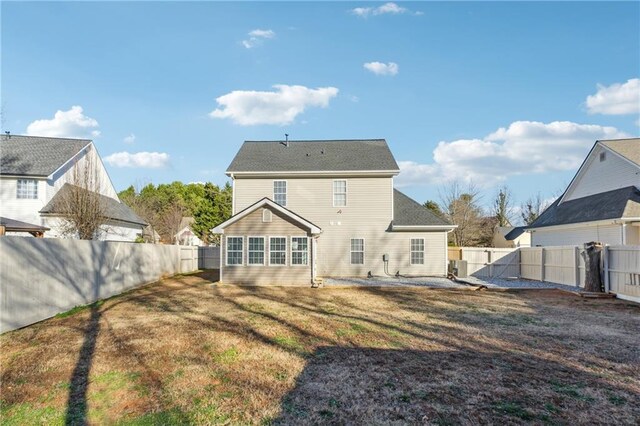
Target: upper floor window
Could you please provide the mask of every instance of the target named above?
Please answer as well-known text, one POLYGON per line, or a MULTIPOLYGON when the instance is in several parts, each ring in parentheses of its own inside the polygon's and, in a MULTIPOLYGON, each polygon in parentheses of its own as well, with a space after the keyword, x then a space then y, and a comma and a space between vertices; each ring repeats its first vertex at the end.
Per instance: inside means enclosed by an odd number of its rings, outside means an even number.
POLYGON ((274 180, 273 183, 273 193, 274 201, 278 204, 282 206, 286 207, 287 203, 287 181, 279 180, 274 180))
POLYGON ((37 180, 31 179, 17 179, 17 199, 37 199, 38 197, 37 184, 37 180))
POLYGON ((347 205, 347 184, 346 180, 333 180, 333 207, 343 207, 347 205))

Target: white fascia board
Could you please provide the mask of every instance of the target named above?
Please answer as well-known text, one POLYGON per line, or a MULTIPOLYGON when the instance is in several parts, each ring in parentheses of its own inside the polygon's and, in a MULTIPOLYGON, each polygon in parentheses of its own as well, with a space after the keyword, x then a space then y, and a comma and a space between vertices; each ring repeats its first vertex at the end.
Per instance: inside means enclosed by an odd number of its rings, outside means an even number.
POLYGON ((236 171, 232 172, 227 171, 226 175, 231 177, 234 176, 241 178, 242 177, 262 177, 283 176, 311 176, 309 177, 321 176, 395 176, 399 174, 401 170, 359 170, 355 171, 351 170, 352 171, 254 171, 240 172, 236 171))
POLYGON ((315 235, 321 233, 321 229, 317 226, 298 215, 267 198, 264 198, 257 202, 230 218, 226 221, 211 230, 213 233, 220 234, 224 234, 224 229, 228 226, 234 223, 258 209, 266 205, 293 219, 297 222, 308 228, 311 234, 315 235))

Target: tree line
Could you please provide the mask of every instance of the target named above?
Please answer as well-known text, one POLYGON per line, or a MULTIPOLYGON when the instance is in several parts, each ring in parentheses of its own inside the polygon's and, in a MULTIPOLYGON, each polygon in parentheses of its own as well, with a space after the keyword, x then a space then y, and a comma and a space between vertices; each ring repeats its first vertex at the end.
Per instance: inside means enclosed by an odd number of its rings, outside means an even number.
POLYGON ((127 205, 139 216, 149 224, 141 240, 153 243, 162 242, 172 244, 176 243, 176 235, 179 231, 183 218, 188 217, 194 217, 194 222, 189 226, 195 235, 206 244, 218 243, 219 237, 211 233, 211 229, 228 219, 231 215, 232 201, 232 187, 228 182, 222 186, 211 183, 184 183, 176 181, 168 184, 148 184, 138 190, 132 185, 118 194, 121 201, 127 205))
POLYGON ((440 202, 429 200, 422 204, 428 209, 438 216, 446 219, 453 224, 458 225, 449 235, 449 245, 461 247, 487 247, 492 245, 495 226, 506 227, 512 226, 520 220, 526 225, 532 224, 547 207, 539 193, 528 199, 517 208, 514 203, 511 190, 506 186, 500 187, 492 200, 490 208, 485 210, 481 205, 482 196, 478 188, 474 184, 463 185, 456 181, 442 188, 440 192, 440 202))

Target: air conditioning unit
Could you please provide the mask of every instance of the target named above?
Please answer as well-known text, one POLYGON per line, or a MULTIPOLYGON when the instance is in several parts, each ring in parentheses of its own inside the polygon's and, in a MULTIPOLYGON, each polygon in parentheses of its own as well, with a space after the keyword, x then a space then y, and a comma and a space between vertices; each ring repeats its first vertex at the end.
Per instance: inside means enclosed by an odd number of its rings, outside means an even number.
POLYGON ((459 278, 465 278, 468 276, 467 271, 467 260, 449 260, 449 272, 453 274, 459 278))

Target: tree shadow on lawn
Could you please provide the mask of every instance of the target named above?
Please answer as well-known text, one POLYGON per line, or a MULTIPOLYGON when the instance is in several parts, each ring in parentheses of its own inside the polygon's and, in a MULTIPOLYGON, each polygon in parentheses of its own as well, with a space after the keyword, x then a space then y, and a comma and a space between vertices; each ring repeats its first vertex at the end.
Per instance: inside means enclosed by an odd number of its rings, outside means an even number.
POLYGON ((521 354, 504 352, 436 351, 328 346, 316 350, 297 379, 295 386, 282 400, 280 416, 274 420, 275 424, 488 424, 496 422, 510 424, 526 422, 560 424, 586 424, 601 423, 634 424, 638 417, 638 395, 628 388, 614 387, 590 373, 558 363, 521 354))

